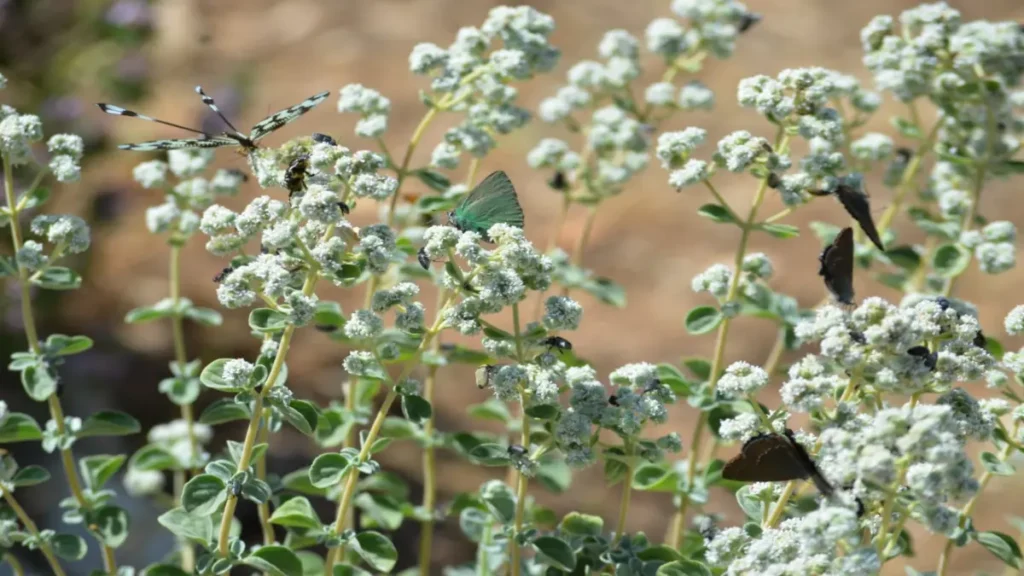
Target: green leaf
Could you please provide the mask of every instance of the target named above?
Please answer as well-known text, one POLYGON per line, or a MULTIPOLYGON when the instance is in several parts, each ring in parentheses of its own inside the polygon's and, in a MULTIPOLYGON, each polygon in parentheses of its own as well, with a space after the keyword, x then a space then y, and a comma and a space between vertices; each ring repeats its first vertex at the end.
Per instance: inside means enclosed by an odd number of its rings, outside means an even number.
POLYGON ((138 433, 141 428, 140 423, 133 417, 125 413, 117 411, 102 411, 89 416, 83 423, 76 437, 80 438, 98 436, 120 436, 138 433))
POLYGON ((721 205, 712 203, 709 203, 701 206, 697 211, 699 215, 718 223, 736 223, 735 219, 728 209, 721 205))
POLYGON ((489 481, 480 489, 480 498, 491 513, 498 521, 504 524, 509 524, 514 520, 516 504, 516 496, 508 486, 499 481, 489 481))
POLYGON ((571 483, 572 477, 572 472, 568 465, 561 459, 548 458, 543 460, 537 470, 537 479, 547 489, 557 494, 565 492, 571 483))
POLYGON ((318 424, 320 413, 319 408, 311 402, 304 400, 291 400, 288 406, 288 410, 284 411, 285 418, 291 425, 304 434, 309 435, 314 434, 318 424))
MULTIPOLYGON (((207 387, 216 390, 229 393, 238 393, 246 388, 234 385, 234 382, 224 378, 223 374, 225 365, 234 359, 228 358, 219 358, 205 366, 200 375, 200 381, 207 387)), ((262 370, 266 371, 262 367, 258 367, 257 371, 262 370)))
POLYGON ((990 452, 983 452, 980 457, 983 466, 989 473, 1002 476, 1011 476, 1017 471, 1012 463, 1000 461, 997 455, 990 452))
POLYGON ((182 506, 186 512, 198 516, 208 516, 214 513, 226 499, 226 482, 211 474, 201 474, 194 477, 184 485, 181 497, 182 506))
POLYGON ((77 289, 81 286, 82 280, 81 276, 73 270, 63 267, 52 267, 44 270, 37 276, 34 275, 31 280, 32 283, 45 289, 54 290, 73 290, 77 289))
POLYGON ((309 470, 309 478, 314 487, 321 488, 328 488, 339 484, 342 478, 347 472, 350 465, 349 459, 339 453, 322 454, 315 458, 309 470))
POLYGON ((127 458, 123 455, 92 455, 80 459, 79 464, 80 469, 88 487, 95 492, 99 491, 103 486, 121 467, 127 458))
POLYGON ((512 417, 506 405, 495 398, 490 398, 482 403, 469 406, 467 412, 469 416, 483 420, 489 420, 504 423, 508 423, 512 417))
POLYGON ((699 562, 687 559, 681 559, 661 565, 656 572, 656 576, 712 576, 711 570, 699 562))
POLYGON ((213 540, 213 526, 212 519, 208 516, 195 516, 190 514, 181 506, 168 511, 157 518, 158 522, 175 535, 181 538, 198 543, 208 548, 213 540))
POLYGON ((302 564, 297 555, 286 546, 276 545, 270 545, 261 547, 242 560, 242 564, 253 567, 273 576, 302 576, 302 564))
POLYGON ((343 326, 346 322, 341 305, 339 303, 331 301, 318 301, 314 313, 313 324, 320 326, 326 326, 339 327, 343 326))
POLYGON ((956 244, 945 244, 938 247, 933 256, 932 265, 936 273, 943 277, 948 278, 956 277, 965 271, 969 263, 972 254, 965 248, 956 244))
POLYGON ((231 398, 223 398, 215 401, 205 408, 198 421, 203 424, 214 425, 239 420, 249 420, 251 417, 251 412, 247 404, 240 403, 231 398))
POLYGON ((554 420, 560 415, 560 410, 558 406, 549 404, 540 404, 528 407, 525 411, 526 415, 532 418, 540 420, 554 420))
POLYGON ((724 317, 719 310, 713 307, 704 305, 696 307, 690 310, 685 319, 685 325, 688 332, 695 335, 705 334, 716 329, 724 317))
POLYGON ((336 564, 334 567, 332 576, 372 576, 372 574, 358 567, 347 564, 336 564))
POLYGON ((110 505, 105 505, 89 514, 90 525, 96 527, 92 530, 97 533, 102 541, 111 548, 116 548, 122 545, 128 537, 130 524, 130 519, 127 511, 118 506, 110 505))
POLYGON ((57 388, 57 380, 50 374, 48 370, 40 368, 38 365, 30 365, 21 371, 21 379, 24 389, 30 398, 38 402, 45 402, 50 396, 54 394, 57 388))
POLYGON ((142 574, 142 576, 190 576, 192 575, 175 565, 167 564, 155 564, 147 567, 142 574))
POLYGON ((288 321, 288 315, 282 312, 267 308, 258 308, 251 311, 249 318, 249 325, 254 331, 265 333, 271 333, 281 331, 287 327, 288 321))
POLYGON ((451 183, 448 177, 441 173, 436 171, 424 168, 414 172, 415 176, 428 187, 438 192, 445 192, 451 187, 451 183))
POLYGON ((911 246, 905 245, 888 248, 882 257, 889 260, 894 265, 908 271, 915 271, 920 267, 921 261, 921 255, 911 246))
POLYGON ((919 127, 915 124, 901 117, 894 116, 890 118, 890 122, 897 131, 902 135, 910 139, 919 140, 923 138, 923 135, 919 127))
POLYGON ((430 404, 427 400, 420 396, 412 394, 402 394, 402 407, 403 415, 409 420, 419 423, 428 420, 432 414, 432 408, 430 404))
POLYGON ((637 558, 646 561, 654 560, 666 563, 683 559, 682 554, 668 545, 656 545, 637 552, 637 558))
POLYGON ((502 445, 494 443, 483 443, 472 448, 469 454, 469 458, 474 462, 487 466, 502 466, 507 465, 509 461, 507 449, 502 445))
POLYGON ((636 468, 634 473, 632 487, 638 490, 647 491, 674 492, 679 477, 667 463, 645 463, 636 468))
POLYGON ((174 470, 180 468, 180 463, 177 457, 166 449, 161 446, 154 444, 149 444, 138 450, 131 458, 129 463, 129 467, 135 469, 145 471, 151 471, 174 470))
POLYGON ((1014 539, 1007 535, 997 531, 985 531, 976 533, 975 539, 980 544, 1005 563, 1014 568, 1019 568, 1022 557, 1021 551, 1017 543, 1014 539))
POLYGON ((30 465, 18 470, 10 480, 14 487, 24 487, 31 486, 43 483, 49 480, 51 476, 45 468, 37 465, 30 465))
POLYGON ((800 232, 798 227, 790 225, 782 224, 767 223, 758 226, 759 229, 774 237, 782 239, 786 239, 798 237, 800 232))
POLYGON ((278 507, 270 517, 270 523, 283 526, 303 528, 314 530, 323 528, 323 525, 307 498, 299 496, 288 500, 278 507))
POLYGON ((582 536, 600 536, 603 531, 603 519, 598 516, 585 514, 577 512, 568 512, 559 525, 559 530, 569 535, 582 536))
POLYGON ((81 560, 87 554, 87 546, 85 541, 81 537, 70 534, 55 534, 49 539, 49 543, 56 555, 66 560, 73 561, 81 560))
POLYGON ((175 313, 174 309, 169 307, 145 306, 136 308, 128 312, 124 318, 124 322, 130 324, 139 324, 161 319, 172 317, 175 313))
POLYGON ((19 196, 16 204, 19 212, 31 210, 45 203, 50 198, 50 190, 45 187, 37 187, 19 196))
POLYGON ((222 315, 218 311, 206 308, 196 307, 189 307, 184 312, 184 317, 192 320, 203 325, 216 327, 221 325, 223 321, 222 315))
POLYGON ((286 489, 303 494, 311 496, 322 496, 327 492, 323 489, 313 486, 309 478, 309 468, 301 468, 283 476, 281 480, 282 484, 286 489))
POLYGON ((694 376, 702 381, 706 381, 710 380, 711 370, 712 367, 710 362, 702 358, 696 357, 682 359, 682 365, 688 369, 694 376))
POLYGON ((77 354, 91 349, 93 345, 93 340, 85 336, 68 336, 55 334, 48 337, 46 341, 46 349, 53 351, 58 355, 64 356, 77 354))
POLYGON ((374 569, 386 573, 393 569, 397 561, 398 553, 393 543, 385 535, 372 531, 364 531, 356 535, 356 543, 355 552, 368 564, 374 569))
POLYGON ((543 563, 557 568, 564 571, 571 572, 576 568, 576 556, 571 546, 561 539, 554 536, 540 536, 532 542, 533 546, 537 549, 540 554, 543 563))
POLYGON ((31 416, 20 413, 10 413, 0 426, 0 444, 29 441, 36 441, 41 440, 42 436, 41 430, 39 426, 31 416))

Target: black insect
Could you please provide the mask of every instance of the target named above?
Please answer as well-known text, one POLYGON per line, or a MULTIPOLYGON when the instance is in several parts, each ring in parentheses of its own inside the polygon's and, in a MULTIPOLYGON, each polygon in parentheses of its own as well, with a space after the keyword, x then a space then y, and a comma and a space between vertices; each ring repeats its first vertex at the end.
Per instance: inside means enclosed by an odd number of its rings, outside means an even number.
POLYGON ((242 182, 247 182, 249 178, 245 172, 240 169, 233 168, 225 171, 229 174, 235 177, 240 178, 242 182))
POLYGON ((939 306, 942 311, 946 311, 951 305, 950 301, 944 297, 936 297, 936 302, 939 306))
POLYGON ((983 333, 983 332, 980 328, 973 339, 973 344, 978 347, 983 349, 987 348, 987 340, 983 333))
POLYGON ((568 189, 568 180, 564 173, 560 170, 557 170, 548 182, 549 187, 557 191, 564 191, 568 189))
POLYGON ((715 518, 711 516, 705 515, 699 517, 695 522, 695 527, 706 543, 710 543, 718 533, 718 529, 716 525, 715 518))
POLYGON ((559 336, 550 336, 541 341, 541 345, 547 346, 549 351, 556 349, 560 351, 569 351, 573 349, 571 342, 564 338, 559 336))
POLYGON ((839 185, 833 190, 829 192, 819 190, 815 191, 809 191, 812 195, 821 196, 834 195, 840 202, 848 213, 854 218, 871 241, 878 249, 884 252, 885 249, 872 218, 868 196, 864 193, 852 187, 845 185, 839 185))
POLYGON ((238 481, 232 481, 230 487, 232 495, 237 498, 237 497, 241 496, 243 488, 243 484, 238 481))
POLYGON ((120 149, 140 151, 169 150, 192 148, 213 148, 227 146, 237 146, 243 154, 247 154, 257 149, 259 140, 281 127, 295 120, 324 101, 330 95, 329 91, 322 92, 308 98, 300 103, 270 115, 256 124, 248 135, 241 133, 223 114, 212 97, 208 96, 199 85, 194 89, 205 104, 223 121, 230 130, 217 135, 212 135, 200 130, 158 119, 114 105, 99 103, 99 108, 109 114, 138 118, 199 134, 200 138, 174 139, 164 139, 132 144, 119 145, 120 149))
POLYGON ((865 345, 867 343, 865 335, 861 332, 853 330, 850 330, 849 333, 850 338, 856 343, 861 345, 865 345))
POLYGON ((646 384, 640 395, 642 396, 646 394, 651 393, 657 392, 661 390, 663 385, 660 379, 656 378, 647 384, 646 384))
POLYGON ((487 364, 488 365, 482 365, 476 370, 475 377, 477 387, 481 389, 485 388, 490 385, 490 380, 497 371, 499 366, 487 364))
POLYGON ((309 168, 309 155, 300 155, 291 162, 285 173, 285 186, 289 193, 289 198, 291 198, 296 194, 303 192, 306 187, 305 181, 309 168))
POLYGON ((781 178, 775 173, 771 171, 767 178, 767 185, 773 189, 777 189, 781 186, 782 182, 781 178))
POLYGON ((610 405, 618 407, 619 403, 617 395, 612 395, 608 397, 608 402, 610 405))
POLYGON ((312 140, 317 143, 326 143, 336 147, 337 143, 331 136, 322 133, 314 132, 311 136, 312 140))
POLYGON ((338 201, 337 204, 339 208, 343 215, 348 215, 351 211, 350 206, 346 203, 342 201, 338 201))
POLYGON ((906 351, 907 354, 923 360, 926 367, 930 370, 934 370, 937 363, 937 352, 932 352, 925 346, 914 346, 906 351))
POLYGON ((895 153, 896 157, 901 163, 906 164, 910 159, 913 155, 913 150, 909 148, 905 147, 899 147, 895 153))
POLYGON ((431 261, 426 252, 424 248, 420 248, 417 254, 417 260, 419 264, 423 269, 428 270, 430 267, 431 261))
POLYGON ((723 478, 743 482, 773 482, 810 479, 824 496, 834 495, 835 489, 820 472, 813 460, 800 443, 796 441, 792 430, 786 429, 784 434, 770 433, 763 433, 751 438, 744 443, 740 453, 726 464, 722 472, 723 478))
POLYGON ((737 30, 739 33, 743 33, 747 31, 752 27, 763 19, 762 15, 755 13, 748 12, 743 15, 737 25, 737 30))
POLYGON ((839 232, 831 245, 826 246, 819 257, 820 267, 818 275, 822 276, 827 289, 841 304, 852 305, 854 296, 853 283, 854 257, 854 245, 852 228, 846 227, 839 232))
POLYGON ((516 444, 512 444, 508 446, 507 451, 508 455, 513 458, 520 458, 526 455, 526 448, 521 445, 516 444))
POLYGON ((225 277, 229 274, 235 269, 229 266, 224 268, 214 276, 213 280, 215 283, 219 283, 223 281, 225 277))

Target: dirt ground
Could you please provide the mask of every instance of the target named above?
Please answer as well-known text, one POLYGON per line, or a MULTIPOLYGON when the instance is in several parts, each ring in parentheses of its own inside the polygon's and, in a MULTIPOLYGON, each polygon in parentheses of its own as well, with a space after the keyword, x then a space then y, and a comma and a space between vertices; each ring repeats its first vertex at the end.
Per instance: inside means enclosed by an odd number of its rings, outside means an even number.
MULTIPOLYGON (((152 46, 154 95, 137 106, 149 114, 170 119, 195 119, 203 110, 191 87, 201 83, 210 91, 227 88, 234 77, 252 78, 244 105, 234 115, 237 125, 250 125, 267 113, 319 91, 357 82, 376 88, 392 100, 391 126, 386 139, 392 150, 402 149, 424 110, 416 95, 425 82, 408 72, 407 53, 420 40, 448 45, 459 26, 480 24, 495 1, 440 0, 341 2, 249 0, 245 3, 178 0, 155 7, 156 39, 152 46)), ((704 300, 690 291, 690 279, 712 263, 731 261, 739 231, 698 217, 694 210, 709 199, 697 188, 677 194, 666 185, 666 173, 654 163, 626 192, 603 205, 584 259, 587 265, 625 285, 629 306, 615 310, 583 296, 585 322, 572 341, 583 356, 594 359, 601 374, 629 361, 676 361, 682 356, 709 355, 714 338, 688 336, 681 322, 686 311, 704 300)), ((125 311, 166 295, 166 251, 161 240, 146 233, 141 212, 159 198, 130 183, 130 168, 141 158, 127 152, 111 154, 88 167, 82 183, 60 197, 61 209, 76 210, 101 186, 129 187, 120 222, 98 229, 86 287, 59 323, 85 331, 101 331, 149 369, 112 372, 92 402, 124 401, 127 392, 154 421, 171 418, 173 407, 160 405, 156 385, 170 353, 170 331, 163 325, 126 326, 118 323, 125 311)), ((875 13, 895 14, 914 3, 903 0, 866 0, 858 2, 754 0, 748 6, 766 18, 740 40, 734 59, 712 62, 696 77, 716 90, 716 111, 674 117, 667 129, 696 125, 709 130, 709 143, 737 128, 770 137, 771 127, 735 104, 736 82, 747 76, 812 65, 838 69, 870 82, 861 64, 860 29, 875 13)), ((572 62, 596 56, 596 44, 607 29, 621 27, 639 36, 652 18, 669 14, 668 1, 550 0, 530 3, 557 19, 554 41, 564 52, 557 71, 521 87, 522 99, 531 110, 562 83, 572 62)), ((846 219, 837 203, 819 202, 786 221, 801 226, 803 237, 789 241, 756 235, 753 250, 768 253, 777 269, 772 284, 810 306, 825 294, 816 274, 818 243, 805 224, 816 219, 842 224, 846 219)), ((505 139, 481 169, 505 169, 518 184, 531 240, 546 245, 560 200, 544 184, 545 176, 526 167, 525 154, 541 137, 566 134, 538 122, 505 139)), ((313 330, 301 331, 288 362, 296 395, 324 402, 338 396, 344 351, 313 330)), ((992 335, 1001 333, 1002 317, 1020 299, 1021 269, 997 276, 982 276, 974 269, 958 286, 959 295, 979 304, 982 323, 992 335)), ((247 334, 245 310, 225 313, 225 328, 189 331, 189 349, 209 360, 219 356, 252 352, 254 343, 247 334)), ((613 519, 619 488, 605 488, 598 468, 580 475, 569 494, 539 498, 562 511, 577 507, 613 519)), ((482 399, 468 371, 445 371, 435 401, 441 429, 465 428, 464 405, 482 399)), ((1016 533, 1006 520, 1009 514, 1024 515, 1024 502, 1012 496, 1021 488, 1020 477, 993 482, 977 508, 977 527, 1016 533)), ((183 293, 201 305, 217 307, 211 278, 225 264, 205 252, 198 237, 187 249, 183 293)), ((336 114, 334 98, 270 139, 274 143, 315 130, 332 134, 351 148, 369 146, 351 135, 351 120, 336 114)), ((775 332, 764 322, 742 319, 730 333, 729 360, 764 361, 775 332)), ((660 539, 669 519, 669 497, 661 494, 636 493, 628 526, 660 539)), ((442 496, 476 488, 493 470, 473 468, 452 458, 443 458, 442 496)), ((966 18, 1024 19, 1024 5, 1017 0, 952 1, 966 18)), ((1016 186, 1001 184, 986 190, 981 213, 1022 223, 1016 186)), ((108 123, 116 143, 168 135, 150 124, 107 117, 92 109, 98 123, 108 123)), ((1000 572, 1002 564, 979 546, 957 552, 952 573, 1000 572)), ((413 446, 393 445, 383 456, 384 465, 417 481, 420 460, 413 446)), ((466 558, 467 547, 451 524, 437 537, 437 562, 466 558)), ((917 557, 908 563, 922 571, 933 569, 941 541, 915 531, 917 557)), ((746 205, 753 191, 752 181, 726 177, 718 187, 733 205, 746 205)), ((317 448, 299 436, 285 433, 271 452, 313 455, 317 448)), ((679 405, 667 426, 689 439, 694 411, 679 405)), ((583 211, 572 213, 558 244, 569 249, 582 227, 583 211)), ((357 307, 363 292, 331 290, 321 297, 338 299, 348 311, 357 307)), ((895 294, 862 276, 856 284, 858 297, 895 294)), ((425 161, 446 126, 440 121, 430 129, 418 156, 425 161)), ((727 494, 718 493, 711 508, 738 520, 738 508, 727 494)), ((889 192, 875 181, 869 188, 876 217, 887 205, 889 192)), ((887 116, 899 110, 889 102, 867 129, 890 132, 887 116)), ((353 217, 362 224, 376 217, 376 211, 366 204, 353 217)), ((271 462, 283 470, 299 465, 295 456, 271 462)), ((219 162, 240 168, 242 161, 225 152, 219 162)), ((762 213, 773 214, 782 204, 772 196, 762 213)), ((416 532, 402 530, 410 540, 401 549, 412 551, 416 532)), ((224 427, 222 437, 240 437, 242 431, 224 427)), ((761 400, 775 406, 779 398, 773 391, 761 400)), ((648 70, 658 70, 658 61, 644 60, 648 70)), ((904 220, 897 229, 914 237, 904 220)), ((903 574, 896 562, 885 573, 903 574)), ((259 192, 251 182, 247 194, 259 192)))

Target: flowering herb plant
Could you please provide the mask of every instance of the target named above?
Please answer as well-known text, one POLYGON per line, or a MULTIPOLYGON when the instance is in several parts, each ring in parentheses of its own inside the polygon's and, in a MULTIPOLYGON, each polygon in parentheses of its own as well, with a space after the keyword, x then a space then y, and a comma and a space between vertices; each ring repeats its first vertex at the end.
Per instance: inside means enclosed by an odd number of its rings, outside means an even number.
POLYGON ((445 574, 864 575, 913 553, 911 526, 944 539, 937 561, 921 567, 946 576, 958 548, 977 543, 1014 569, 1024 562, 1017 539, 976 521, 972 512, 992 478, 1017 474, 1012 459, 1022 448, 1024 350, 1006 352, 995 335, 1024 333, 1024 304, 1008 312, 1003 327, 980 326, 975 306, 954 296, 957 282, 975 264, 985 274, 1003 274, 1016 266, 1015 224, 988 220, 979 209, 982 189, 1024 171, 1019 154, 1024 92, 1015 91, 1024 67, 1024 33, 1016 22, 967 21, 942 2, 870 21, 860 34, 872 88, 841 72, 820 68, 791 69, 741 80, 737 102, 761 115, 761 124, 725 135, 706 155, 707 132, 696 125, 668 131, 669 123, 698 124, 697 112, 724 107, 710 89, 687 76, 733 54, 761 18, 733 0, 674 0, 671 17, 655 19, 641 34, 612 29, 599 43, 596 57, 570 66, 566 82, 535 113, 569 138, 543 138, 525 158, 562 198, 554 239, 572 210, 586 211, 585 223, 572 252, 537 248, 525 232, 513 177, 480 173, 487 155, 534 116, 518 104, 518 86, 558 66, 554 19, 529 7, 495 7, 480 27, 464 27, 447 48, 424 42, 411 49, 410 71, 423 77, 423 117, 400 155, 388 132, 391 100, 372 88, 352 83, 339 90, 338 111, 359 116, 353 139, 316 134, 273 148, 247 147, 252 180, 262 190, 239 212, 216 203, 254 188, 243 171, 209 170, 214 151, 196 144, 139 164, 132 175, 141 187, 164 192, 164 201, 146 211, 147 228, 166 239, 169 252, 168 298, 128 313, 126 323, 166 322, 173 334, 174 358, 158 388, 180 411, 180 419, 148 429, 145 445, 131 454, 81 455, 74 450, 81 437, 141 434, 137 419, 121 412, 66 414, 60 390, 75 380, 60 364, 93 345, 87 336, 38 333, 31 291, 78 289, 74 257, 90 247, 89 229, 78 216, 38 214, 50 195, 44 181, 77 181, 83 141, 67 133, 49 137, 45 162, 31 148, 44 137, 39 117, 0 107, 0 142, 6 202, 0 213, 15 252, 0 257, 0 276, 19 289, 26 348, 9 359, 28 397, 50 409, 45 424, 0 403, 0 443, 33 442, 59 457, 71 496, 60 501, 65 524, 82 524, 92 540, 58 529, 40 529, 18 501, 22 492, 52 480, 46 469, 0 456, 0 550, 19 575, 26 550, 39 552, 53 574, 62 575, 93 546, 102 551, 102 574, 166 576, 226 574, 235 569, 285 576, 432 572, 435 526, 455 518, 473 560, 445 568, 445 574), (698 214, 737 231, 736 258, 695 275, 691 287, 709 302, 679 315, 692 335, 716 335, 712 356, 675 362, 626 364, 603 376, 577 354, 571 336, 583 322, 582 293, 604 305, 625 306, 624 288, 585 266, 582 257, 603 202, 626 191, 653 160, 665 170, 667 197, 699 206, 698 214), (221 325, 221 315, 181 296, 182 248, 199 241, 225 264, 215 279, 217 300, 226 309, 248 309, 254 352, 244 357, 203 359, 185 346, 184 323, 221 325), (816 236, 824 248, 820 272, 839 301, 804 306, 772 287, 773 263, 753 248, 768 235, 798 243, 816 236), (297 331, 315 328, 346 349, 341 400, 320 406, 290 390, 288 362, 297 331), (128 540, 131 518, 114 498, 120 490, 164 504, 159 523, 178 539, 174 551, 145 569, 119 565, 116 550, 128 540), (469 364, 493 398, 466 408, 471 416, 504 426, 501 433, 442 429, 432 408, 439 379, 457 364, 469 364), (565 492, 577 475, 601 473, 620 499, 618 516, 608 522, 589 511, 552 510, 533 497, 538 491, 565 492), (767 361, 725 363, 731 325, 742 316, 774 324, 778 338, 767 361), (443 501, 438 498, 439 451, 500 472, 477 489, 443 501), (320 449, 307 465, 278 477, 267 472, 276 432, 292 427, 320 449), (633 491, 658 492, 675 507, 666 535, 632 531, 628 513, 633 491), (422 453, 422 494, 379 463, 376 456, 398 442, 414 443, 422 453), (805 204, 837 200, 855 221, 850 233, 842 210, 834 223, 814 222, 811 235, 784 220, 805 204), (861 130, 888 97, 901 109, 892 135, 861 130), (748 181, 754 193, 745 207, 717 190, 723 172, 748 181), (242 500, 257 506, 261 540, 245 541, 235 513, 242 500), (391 535, 406 523, 418 524, 418 554, 401 558, 391 535), (898 303, 864 292, 854 301, 852 274, 902 292, 898 303), (416 158, 428 126, 444 117, 452 122, 423 165, 416 158), (864 189, 870 177, 891 190, 892 199, 876 222, 864 189), (362 294, 361 308, 347 311, 317 291, 328 284, 362 294), (741 512, 729 519, 701 512, 708 501, 735 497, 741 512), (347 216, 362 203, 379 206, 380 222, 357 228, 347 216), (663 435, 671 404, 684 401, 698 412, 663 435), (212 426, 242 421, 245 435, 213 446, 212 426), (772 216, 761 212, 766 198, 777 193, 787 208, 772 216), (893 227, 898 215, 909 218, 919 242, 893 227), (729 444, 742 450, 728 465, 718 452, 729 444), (456 335, 471 337, 471 346, 444 341, 456 335), (410 181, 432 192, 409 196, 410 181), (782 368, 787 350, 800 357, 782 368))

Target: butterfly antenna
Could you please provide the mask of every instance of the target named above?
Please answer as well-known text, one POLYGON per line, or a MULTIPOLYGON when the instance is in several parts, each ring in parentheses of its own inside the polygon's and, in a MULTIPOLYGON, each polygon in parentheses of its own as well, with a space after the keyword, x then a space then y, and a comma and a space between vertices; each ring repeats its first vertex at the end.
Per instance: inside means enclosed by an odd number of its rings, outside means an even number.
POLYGON ((139 118, 145 120, 180 129, 197 134, 209 137, 209 135, 200 130, 141 114, 131 110, 125 109, 119 106, 103 103, 97 103, 98 107, 106 113, 114 115, 139 118))
POLYGON ((245 137, 225 116, 218 107, 214 99, 205 93, 201 86, 196 86, 195 89, 196 93, 200 95, 203 102, 205 104, 233 131, 240 136, 245 137))

